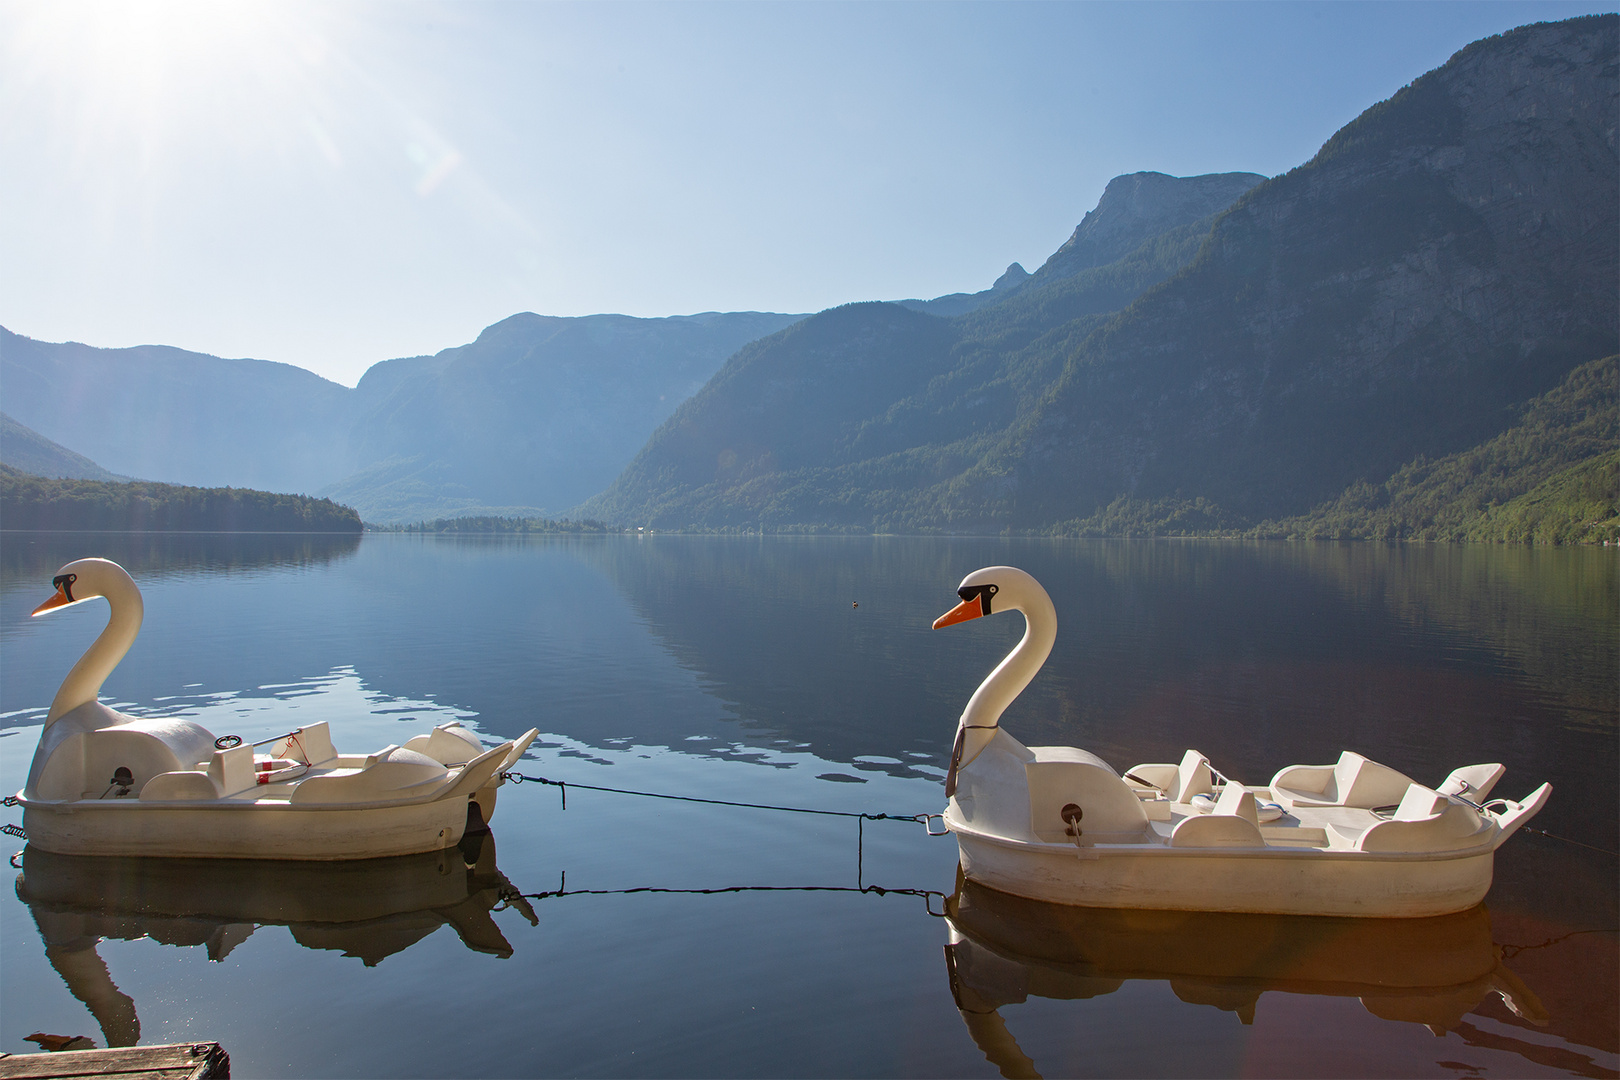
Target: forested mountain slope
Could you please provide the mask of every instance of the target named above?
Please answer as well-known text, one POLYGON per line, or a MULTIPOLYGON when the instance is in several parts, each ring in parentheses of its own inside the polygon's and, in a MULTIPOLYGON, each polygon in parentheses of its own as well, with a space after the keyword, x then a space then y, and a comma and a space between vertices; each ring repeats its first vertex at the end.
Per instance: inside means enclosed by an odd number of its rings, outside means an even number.
POLYGON ((387 361, 369 369, 355 391, 351 452, 362 470, 319 491, 357 508, 368 521, 398 521, 482 513, 557 514, 606 486, 631 459, 648 435, 745 343, 780 330, 803 316, 739 311, 647 320, 611 314, 566 318, 519 313, 488 328, 473 343, 425 357, 387 361))
POLYGON ((110 472, 89 459, 55 443, 3 413, 0 413, 0 463, 26 473, 44 477, 115 481, 131 479, 110 472))
POLYGON ((1381 484, 1404 466, 1463 452, 1499 436, 1576 368, 1620 349, 1620 277, 1616 125, 1620 16, 1604 15, 1521 28, 1474 44, 1345 127, 1307 164, 1248 190, 1224 213, 1140 239, 1126 257, 1041 285, 1041 273, 970 314, 945 321, 884 304, 837 309, 746 349, 663 426, 609 490, 580 509, 612 521, 679 527, 1037 530, 1082 523, 1122 499, 1193 508, 1213 528, 1243 528, 1308 512, 1359 483, 1381 484))
POLYGON ((1620 323, 1620 188, 1615 121, 1620 92, 1616 69, 1618 16, 1603 16, 1528 27, 1475 44, 1335 134, 1311 162, 1252 191, 1221 219, 1196 263, 1074 351, 1052 390, 944 501, 956 512, 1028 525, 1084 514, 1121 493, 1139 497, 1201 496, 1247 519, 1301 512, 1362 480, 1378 481, 1419 456, 1441 457, 1487 440, 1511 424, 1516 406, 1556 386, 1575 366, 1616 352, 1620 323))
POLYGON ((670 526, 714 527, 785 524, 907 527, 902 507, 941 480, 969 466, 984 452, 983 437, 1004 431, 1061 369, 1063 347, 1193 261, 1223 203, 1209 210, 1214 191, 1236 197, 1262 178, 1248 173, 1173 179, 1156 173, 1116 178, 1064 248, 1033 276, 1005 275, 989 293, 994 298, 956 319, 930 315, 943 300, 959 307, 987 293, 922 302, 853 304, 827 311, 744 349, 664 425, 610 490, 580 506, 578 514, 670 526), (1116 249, 1124 253, 1101 266, 1085 264, 1116 249))

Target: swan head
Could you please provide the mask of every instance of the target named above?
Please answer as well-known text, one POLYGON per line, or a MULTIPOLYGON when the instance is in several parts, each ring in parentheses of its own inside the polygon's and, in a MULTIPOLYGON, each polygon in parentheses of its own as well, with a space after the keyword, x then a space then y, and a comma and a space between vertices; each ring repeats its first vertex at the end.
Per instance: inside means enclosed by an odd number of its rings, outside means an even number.
POLYGON ((35 616, 100 597, 124 599, 133 594, 138 604, 139 592, 132 578, 121 566, 109 560, 98 558, 88 558, 74 561, 62 566, 52 580, 57 592, 30 613, 35 616))
POLYGON ((957 591, 962 602, 933 622, 933 628, 937 629, 1000 612, 1018 610, 1028 615, 1033 611, 1052 611, 1052 602, 1043 587, 1027 572, 1010 566, 993 566, 975 571, 964 578, 957 591))

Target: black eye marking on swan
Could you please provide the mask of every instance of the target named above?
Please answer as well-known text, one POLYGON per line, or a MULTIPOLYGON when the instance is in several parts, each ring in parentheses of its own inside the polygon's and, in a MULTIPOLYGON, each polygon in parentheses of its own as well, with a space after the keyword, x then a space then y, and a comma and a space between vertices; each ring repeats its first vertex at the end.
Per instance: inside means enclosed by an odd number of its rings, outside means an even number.
POLYGON ((76 574, 63 574, 53 578, 52 584, 61 590, 66 598, 71 602, 74 600, 72 593, 72 586, 76 579, 76 574))
POLYGON ((997 585, 993 584, 965 587, 958 590, 958 595, 964 602, 979 597, 983 615, 992 614, 991 599, 999 590, 997 585))

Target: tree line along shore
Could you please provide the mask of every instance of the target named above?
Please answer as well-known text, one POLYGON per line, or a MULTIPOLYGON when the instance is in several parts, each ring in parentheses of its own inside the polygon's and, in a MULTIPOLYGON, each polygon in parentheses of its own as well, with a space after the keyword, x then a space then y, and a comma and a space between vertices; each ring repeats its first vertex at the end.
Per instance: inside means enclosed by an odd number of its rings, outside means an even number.
POLYGON ((0 531, 270 532, 361 533, 363 526, 357 511, 328 499, 239 488, 203 488, 144 481, 124 482, 47 478, 0 464, 0 531))

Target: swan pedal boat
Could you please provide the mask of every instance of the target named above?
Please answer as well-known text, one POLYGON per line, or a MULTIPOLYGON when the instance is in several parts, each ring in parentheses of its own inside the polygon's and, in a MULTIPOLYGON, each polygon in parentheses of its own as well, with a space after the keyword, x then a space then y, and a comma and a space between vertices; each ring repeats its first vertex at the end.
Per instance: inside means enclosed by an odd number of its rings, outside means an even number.
POLYGON ((1423 917, 1464 911, 1481 901, 1491 885, 1495 850, 1546 805, 1552 786, 1544 783, 1521 802, 1487 797, 1506 769, 1498 763, 1460 767, 1434 788, 1348 750, 1331 765, 1286 766, 1264 787, 1227 780, 1195 749, 1178 762, 1138 764, 1121 775, 1100 756, 1074 747, 1027 747, 998 726, 1002 713, 1042 668, 1056 639, 1056 608, 1039 582, 1022 570, 998 565, 970 573, 958 589, 961 603, 934 622, 935 629, 995 613, 1020 610, 1028 623, 1022 639, 973 694, 959 722, 946 784, 945 826, 958 837, 962 870, 973 881, 1017 896, 1075 906, 1344 916, 1423 917))
POLYGON ((30 846, 57 854, 306 860, 344 860, 412 854, 450 848, 491 819, 504 773, 515 765, 538 731, 486 749, 474 733, 455 721, 366 755, 337 754, 325 721, 274 738, 267 754, 231 735, 218 740, 200 724, 180 718, 139 718, 117 712, 96 700, 102 685, 134 642, 144 614, 140 592, 125 569, 105 559, 83 559, 65 565, 53 580, 57 592, 34 612, 34 616, 103 596, 112 610, 107 626, 69 673, 48 712, 25 786, 17 796, 30 846))

